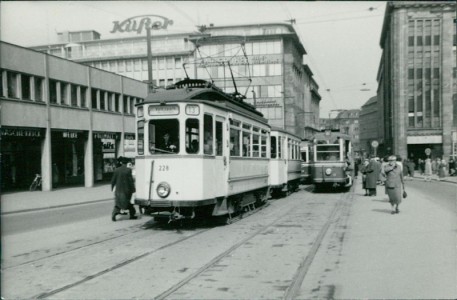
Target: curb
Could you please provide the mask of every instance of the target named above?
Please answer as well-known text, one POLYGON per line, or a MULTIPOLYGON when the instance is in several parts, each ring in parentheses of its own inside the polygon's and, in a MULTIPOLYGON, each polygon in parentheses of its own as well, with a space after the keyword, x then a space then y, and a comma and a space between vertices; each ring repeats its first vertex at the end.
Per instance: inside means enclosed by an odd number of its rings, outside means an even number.
POLYGON ((65 207, 82 205, 94 203, 109 201, 113 201, 113 198, 106 198, 108 199, 103 199, 83 202, 66 204, 49 206, 45 207, 34 208, 26 209, 19 210, 6 212, 2 212, 1 215, 6 215, 20 213, 36 211, 65 207))

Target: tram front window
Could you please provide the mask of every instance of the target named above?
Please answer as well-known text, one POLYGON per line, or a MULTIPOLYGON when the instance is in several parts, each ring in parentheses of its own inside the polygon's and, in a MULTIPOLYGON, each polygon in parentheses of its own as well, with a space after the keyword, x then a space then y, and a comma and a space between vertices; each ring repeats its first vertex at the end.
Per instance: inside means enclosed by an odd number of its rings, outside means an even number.
POLYGON ((338 161, 340 160, 339 151, 339 145, 317 145, 316 148, 316 157, 317 161, 338 161))
POLYGON ((166 119, 164 120, 151 120, 149 123, 149 152, 152 154, 171 154, 178 153, 180 148, 179 141, 179 121, 175 119, 166 119))

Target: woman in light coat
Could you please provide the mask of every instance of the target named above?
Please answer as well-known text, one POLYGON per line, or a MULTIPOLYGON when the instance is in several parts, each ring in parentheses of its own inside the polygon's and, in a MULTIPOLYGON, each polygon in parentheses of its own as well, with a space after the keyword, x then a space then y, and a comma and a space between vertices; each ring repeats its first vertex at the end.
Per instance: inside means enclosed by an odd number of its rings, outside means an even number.
POLYGON ((399 166, 396 163, 396 156, 390 156, 388 160, 388 164, 385 168, 386 178, 385 189, 386 187, 386 192, 389 198, 389 201, 392 207, 391 213, 394 214, 399 213, 399 204, 401 203, 404 186, 403 173, 399 166))

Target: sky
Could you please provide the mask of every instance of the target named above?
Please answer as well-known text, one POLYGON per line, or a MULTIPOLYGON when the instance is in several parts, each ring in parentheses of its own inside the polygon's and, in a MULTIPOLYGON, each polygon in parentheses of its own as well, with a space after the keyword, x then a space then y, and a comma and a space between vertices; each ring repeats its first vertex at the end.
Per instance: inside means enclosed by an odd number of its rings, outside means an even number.
POLYGON ((305 2, 271 1, 266 2, 260 1, 126 1, 0 1, 0 40, 25 47, 57 43, 57 32, 65 31, 94 30, 100 33, 102 39, 128 36, 129 34, 110 34, 114 21, 120 21, 133 16, 151 14, 163 16, 174 21, 163 34, 197 31, 197 25, 208 25, 212 23, 216 26, 229 25, 285 22, 291 19, 295 19, 294 27, 308 54, 303 57, 304 63, 309 65, 319 86, 319 92, 322 97, 320 104, 320 117, 335 117, 339 109, 358 109, 370 98, 376 95, 377 84, 376 77, 382 52, 379 43, 386 2, 372 1, 315 1, 305 2))

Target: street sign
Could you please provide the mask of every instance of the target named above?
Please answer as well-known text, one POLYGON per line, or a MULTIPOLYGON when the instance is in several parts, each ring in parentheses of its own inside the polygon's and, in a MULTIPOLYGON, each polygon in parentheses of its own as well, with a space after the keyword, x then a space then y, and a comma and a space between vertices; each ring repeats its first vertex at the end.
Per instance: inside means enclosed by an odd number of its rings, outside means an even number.
POLYGON ((425 150, 425 154, 428 155, 432 154, 431 153, 431 149, 430 148, 426 148, 425 150))
POLYGON ((374 140, 373 140, 371 144, 371 145, 373 148, 377 148, 379 145, 378 141, 374 140))

